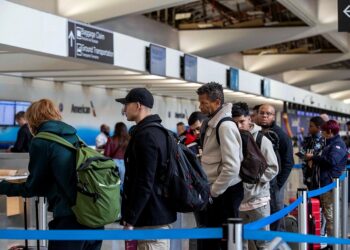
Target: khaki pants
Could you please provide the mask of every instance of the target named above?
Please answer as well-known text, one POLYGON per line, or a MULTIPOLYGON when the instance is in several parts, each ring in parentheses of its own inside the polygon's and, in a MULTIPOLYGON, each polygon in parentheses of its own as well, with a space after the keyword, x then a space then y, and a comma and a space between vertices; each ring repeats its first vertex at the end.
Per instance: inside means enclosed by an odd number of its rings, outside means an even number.
MULTIPOLYGON (((267 204, 267 205, 257 208, 253 210, 245 211, 241 211, 240 210, 239 215, 243 220, 243 224, 247 224, 258 220, 266 217, 270 216, 270 204, 267 204)), ((268 242, 267 241, 263 241, 249 240, 250 241, 245 240, 243 244, 243 249, 245 250, 249 250, 264 249, 268 246, 268 242)), ((270 230, 269 225, 268 225, 263 228, 260 230, 268 231, 270 230)))
POLYGON ((320 196, 320 201, 322 209, 322 211, 326 219, 327 236, 330 237, 334 236, 333 235, 333 191, 330 191, 326 193, 321 195, 320 196))
MULTIPOLYGON (((170 240, 166 239, 161 239, 155 240, 149 239, 151 240, 139 240, 137 249, 140 250, 170 250, 170 240)), ((156 226, 140 227, 134 229, 170 229, 171 226, 169 225, 164 225, 160 226, 156 226)))

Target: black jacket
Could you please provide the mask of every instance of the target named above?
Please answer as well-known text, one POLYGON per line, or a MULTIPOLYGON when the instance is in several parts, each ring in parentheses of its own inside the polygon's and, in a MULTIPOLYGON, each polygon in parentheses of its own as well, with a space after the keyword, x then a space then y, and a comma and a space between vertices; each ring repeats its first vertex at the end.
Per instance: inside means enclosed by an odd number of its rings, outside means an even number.
POLYGON ((293 167, 294 163, 293 154, 293 150, 292 141, 288 136, 282 129, 282 128, 277 125, 274 122, 270 128, 272 130, 278 135, 279 139, 279 147, 278 151, 280 156, 281 164, 279 173, 276 178, 277 178, 277 184, 278 188, 280 188, 284 185, 288 178, 293 167))
MULTIPOLYGON (((70 207, 76 198, 76 152, 64 146, 54 142, 38 138, 33 138, 29 152, 30 158, 28 169, 29 175, 26 182, 21 184, 11 183, 4 181, 0 183, 0 193, 9 196, 21 196, 25 197, 42 196, 47 197, 49 206, 48 210, 53 212, 53 217, 71 216, 73 213, 70 207)), ((65 139, 72 143, 77 142, 76 130, 71 126, 59 121, 47 121, 40 125, 38 132, 51 132, 61 136, 65 139)))
POLYGON ((125 165, 126 169, 124 183, 124 191, 122 201, 122 219, 129 224, 136 226, 153 226, 169 224, 176 220, 176 214, 175 210, 171 208, 168 201, 159 193, 159 179, 160 171, 165 167, 165 163, 167 159, 167 151, 166 134, 160 128, 154 127, 143 128, 148 124, 152 122, 161 123, 161 118, 157 115, 150 115, 137 124, 131 135, 131 139, 125 154, 125 165))
POLYGON ((32 133, 31 135, 28 125, 29 124, 24 124, 23 127, 22 125, 18 131, 16 141, 14 145, 15 146, 11 148, 11 152, 29 152, 29 148, 32 137, 32 133))
POLYGON ((333 181, 332 178, 339 177, 345 169, 347 161, 347 149, 345 144, 339 135, 337 135, 329 139, 326 139, 326 144, 322 151, 320 155, 314 155, 312 159, 314 163, 316 163, 320 170, 320 183, 321 187, 325 186, 329 184, 333 181))

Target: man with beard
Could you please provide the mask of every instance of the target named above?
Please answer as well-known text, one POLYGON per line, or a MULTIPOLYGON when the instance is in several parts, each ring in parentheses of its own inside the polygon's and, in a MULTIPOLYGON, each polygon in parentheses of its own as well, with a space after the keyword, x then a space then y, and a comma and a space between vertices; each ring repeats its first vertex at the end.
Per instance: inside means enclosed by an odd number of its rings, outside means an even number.
MULTIPOLYGON (((279 159, 280 158, 279 174, 270 182, 271 204, 271 214, 272 214, 284 208, 284 200, 285 184, 289 176, 294 164, 293 156, 293 152, 292 141, 284 131, 276 124, 275 119, 275 108, 268 104, 264 104, 260 106, 256 121, 257 124, 262 127, 264 132, 268 134, 270 130, 271 131, 278 135, 278 145, 274 145, 278 148, 279 159)), ((271 231, 281 231, 281 219, 271 224, 271 231)))

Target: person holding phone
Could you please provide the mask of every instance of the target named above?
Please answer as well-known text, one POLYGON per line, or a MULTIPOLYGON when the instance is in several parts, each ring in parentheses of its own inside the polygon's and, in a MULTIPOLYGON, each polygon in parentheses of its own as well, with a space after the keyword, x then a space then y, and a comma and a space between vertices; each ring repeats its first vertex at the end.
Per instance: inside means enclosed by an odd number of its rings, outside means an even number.
POLYGON ((305 155, 308 154, 319 155, 325 144, 324 139, 321 135, 321 128, 325 121, 321 117, 317 116, 311 118, 309 124, 309 136, 305 138, 300 152, 296 153, 297 156, 303 160, 302 167, 303 171, 304 183, 310 191, 311 190, 319 188, 319 178, 317 174, 317 166, 312 166, 313 163, 305 161, 305 155))
MULTIPOLYGON (((345 144, 341 138, 339 134, 340 127, 338 123, 334 120, 330 120, 321 125, 322 135, 325 139, 325 144, 322 150, 318 156, 314 153, 307 153, 305 156, 306 160, 311 163, 311 167, 314 168, 315 163, 319 171, 318 173, 319 179, 319 186, 322 187, 332 183, 334 177, 335 178, 340 177, 345 168, 347 161, 347 149, 345 144)), ((332 190, 319 196, 323 213, 326 219, 326 223, 327 233, 328 236, 333 236, 333 192, 332 190)))

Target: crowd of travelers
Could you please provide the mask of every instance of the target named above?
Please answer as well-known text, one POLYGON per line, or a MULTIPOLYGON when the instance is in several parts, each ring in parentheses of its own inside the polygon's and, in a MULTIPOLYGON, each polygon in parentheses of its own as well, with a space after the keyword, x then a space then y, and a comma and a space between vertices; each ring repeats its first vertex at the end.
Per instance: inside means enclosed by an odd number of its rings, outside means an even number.
MULTIPOLYGON (((244 223, 249 223, 266 217, 284 208, 284 196, 287 180, 294 165, 292 141, 280 126, 276 124, 276 111, 273 105, 263 104, 250 108, 247 103, 225 103, 223 86, 214 82, 201 85, 197 92, 200 111, 193 112, 188 119, 188 127, 183 122, 177 124, 177 140, 187 146, 198 158, 207 177, 210 187, 210 198, 204 210, 194 212, 198 227, 220 227, 230 218, 241 217, 244 223), (256 183, 243 183, 240 173, 241 163, 247 153, 241 135, 245 131, 250 134, 268 165, 256 183)), ((160 176, 167 160, 167 136, 155 124, 161 125, 162 119, 156 114, 151 114, 154 103, 153 95, 146 88, 134 88, 125 97, 116 100, 124 105, 123 111, 128 121, 136 123, 128 132, 126 125, 121 122, 115 123, 114 134, 110 137, 110 128, 105 124, 101 125, 101 132, 96 139, 96 149, 102 151, 104 155, 113 159, 121 177, 121 217, 120 222, 126 230, 139 229, 168 229, 177 218, 177 214, 166 197, 159 194, 160 176)), ((80 223, 76 219, 70 205, 76 194, 75 152, 54 142, 34 137, 40 132, 49 132, 58 135, 73 144, 78 142, 77 132, 73 127, 63 122, 57 107, 49 100, 43 99, 33 103, 19 119, 23 118, 26 122, 21 132, 26 138, 31 139, 29 169, 30 173, 26 182, 21 184, 0 181, 0 194, 25 197, 44 196, 48 198, 49 208, 54 218, 49 224, 49 229, 90 229, 80 223), (33 140, 26 129, 33 135, 33 140)), ((332 182, 332 178, 340 176, 345 167, 347 158, 347 147, 339 135, 339 124, 333 120, 324 120, 321 116, 310 118, 309 136, 303 139, 299 155, 303 162, 304 184, 311 190, 324 186, 332 182)), ((101 241, 87 240, 85 241, 49 241, 49 249, 101 249, 101 241)), ((332 191, 320 196, 322 210, 327 222, 327 234, 332 236, 333 214, 332 191)), ((137 249, 170 249, 170 241, 164 239, 138 241, 137 249)), ((205 250, 227 249, 227 243, 218 239, 198 240, 197 248, 205 250)), ((243 249, 263 249, 269 243, 265 241, 245 241, 243 249)), ((282 220, 278 220, 262 230, 283 231, 282 220)), ((15 151, 20 143, 16 143, 15 151)))

